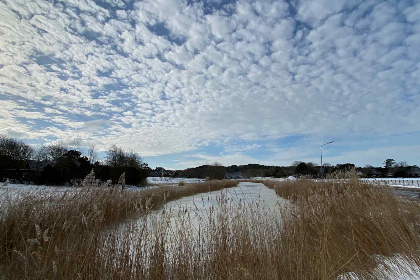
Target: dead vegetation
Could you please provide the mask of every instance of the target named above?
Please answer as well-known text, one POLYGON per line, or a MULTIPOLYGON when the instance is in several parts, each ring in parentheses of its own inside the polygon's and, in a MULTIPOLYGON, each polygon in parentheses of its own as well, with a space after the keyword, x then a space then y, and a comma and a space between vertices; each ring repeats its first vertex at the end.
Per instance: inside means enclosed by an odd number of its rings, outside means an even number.
MULTIPOLYGON (((71 191, 56 195, 46 192, 21 193, 17 196, 10 196, 6 194, 0 200, 0 272, 0 277, 11 279, 35 278, 40 279, 58 279, 52 276, 51 272, 55 270, 65 271, 69 267, 76 272, 81 271, 85 265, 90 266, 94 264, 99 260, 86 259, 86 252, 99 245, 97 239, 105 228, 115 223, 121 222, 130 217, 147 213, 149 211, 160 207, 168 201, 173 200, 203 192, 218 190, 225 188, 236 186, 238 182, 223 180, 188 185, 181 187, 162 187, 139 191, 122 190, 113 188, 83 188, 77 192, 71 191)), ((72 277, 63 277, 62 279, 77 279, 72 277)))
POLYGON ((345 272, 351 271, 359 274, 368 279, 386 279, 384 275, 371 275, 372 269, 378 265, 376 256, 392 257, 398 254, 403 254, 414 263, 420 266, 420 206, 418 202, 408 201, 396 196, 387 188, 363 183, 355 178, 347 179, 339 178, 325 182, 315 182, 311 180, 306 180, 279 182, 264 182, 267 186, 274 189, 279 196, 291 200, 296 207, 284 221, 282 232, 282 250, 286 252, 282 261, 288 275, 294 275, 289 279, 332 279, 345 272))
POLYGON ((419 203, 402 200, 385 189, 365 184, 357 180, 339 180, 326 183, 300 180, 285 182, 264 182, 281 196, 290 200, 275 209, 269 209, 259 202, 234 203, 221 196, 218 207, 212 207, 201 215, 199 224, 192 221, 193 211, 179 211, 165 210, 160 216, 150 215, 141 215, 138 221, 126 222, 121 226, 108 227, 134 214, 147 213, 151 209, 158 207, 167 201, 200 192, 234 186, 232 181, 216 181, 170 188, 164 187, 148 190, 139 194, 117 191, 88 189, 79 193, 52 199, 26 196, 7 208, 2 208, 0 229, 1 233, 1 268, 3 279, 243 279, 334 279, 347 272, 354 272, 366 279, 387 279, 378 272, 372 272, 379 262, 377 256, 391 257, 398 253, 419 266, 420 228, 418 220, 420 209, 419 203))

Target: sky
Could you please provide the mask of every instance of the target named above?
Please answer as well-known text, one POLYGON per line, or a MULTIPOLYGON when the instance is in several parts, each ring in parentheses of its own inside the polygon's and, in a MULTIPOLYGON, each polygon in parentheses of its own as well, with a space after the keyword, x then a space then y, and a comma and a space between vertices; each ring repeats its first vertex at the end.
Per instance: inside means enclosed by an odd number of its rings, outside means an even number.
POLYGON ((372 165, 381 167, 387 158, 420 165, 420 1, 324 0, 259 1, 199 0, 103 0, 99 1, 77 0, 1 0, 0 8, 0 134, 19 139, 34 146, 62 141, 78 141, 84 148, 93 144, 101 156, 113 143, 128 151, 136 151, 152 167, 161 166, 178 169, 216 162, 226 165, 255 163, 271 165, 290 165, 293 161, 320 162, 321 145, 330 141, 335 142, 322 148, 324 162, 335 164, 351 162, 359 166, 372 165))

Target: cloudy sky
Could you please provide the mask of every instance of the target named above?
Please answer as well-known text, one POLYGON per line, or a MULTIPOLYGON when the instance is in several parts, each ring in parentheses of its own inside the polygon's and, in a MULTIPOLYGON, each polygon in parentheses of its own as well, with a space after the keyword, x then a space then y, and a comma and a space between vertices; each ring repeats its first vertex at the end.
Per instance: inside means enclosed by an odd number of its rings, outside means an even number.
POLYGON ((97 150, 104 150, 113 144, 138 152, 152 167, 183 168, 217 161, 226 165, 254 163, 285 165, 297 160, 319 162, 320 145, 331 140, 336 142, 323 148, 325 162, 381 165, 386 158, 420 165, 420 4, 417 0, 382 1, 360 0, 279 1, 177 0, 103 0, 99 1, 79 0, 1 0, 0 6, 0 133, 36 145, 62 140, 67 141, 76 139, 86 146, 95 143, 97 150))

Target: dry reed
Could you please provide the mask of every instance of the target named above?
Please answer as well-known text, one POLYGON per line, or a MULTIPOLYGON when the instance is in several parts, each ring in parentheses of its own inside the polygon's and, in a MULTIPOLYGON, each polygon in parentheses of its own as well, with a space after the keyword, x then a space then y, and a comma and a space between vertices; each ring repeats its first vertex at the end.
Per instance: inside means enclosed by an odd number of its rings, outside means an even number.
POLYGON ((274 189, 280 196, 291 200, 296 207, 284 221, 282 232, 282 250, 287 252, 282 260, 287 275, 293 275, 292 279, 332 279, 343 273, 351 271, 359 274, 368 279, 385 279, 386 275, 372 275, 372 269, 379 264, 377 256, 393 257, 397 254, 403 254, 410 261, 419 265, 420 261, 420 206, 418 202, 408 201, 393 194, 389 189, 364 183, 353 177, 349 179, 340 178, 326 182, 316 182, 312 180, 306 180, 283 182, 264 182, 267 186, 274 189))
MULTIPOLYGON (((0 277, 8 279, 13 278, 23 278, 46 279, 52 269, 60 267, 60 263, 56 258, 75 259, 83 258, 84 252, 97 243, 97 238, 106 227, 130 217, 146 213, 151 210, 158 208, 168 201, 175 200, 181 197, 236 186, 237 182, 225 180, 191 184, 181 187, 168 186, 140 191, 120 190, 113 188, 83 188, 79 191, 65 192, 56 196, 46 192, 39 192, 21 193, 17 196, 11 196, 4 194, 0 201, 0 277)), ((77 270, 81 268, 76 263, 73 269, 77 270)), ((83 265, 89 260, 84 260, 83 265)))
POLYGON ((286 182, 264 182, 281 196, 288 199, 293 203, 284 202, 277 209, 270 209, 258 202, 234 203, 221 196, 217 207, 212 207, 202 214, 198 223, 191 218, 194 212, 165 209, 160 216, 142 215, 138 222, 126 222, 121 226, 108 227, 135 213, 145 213, 166 201, 208 190, 208 184, 224 184, 232 187, 234 183, 216 183, 212 181, 197 185, 193 189, 176 187, 179 192, 172 193, 164 187, 134 195, 118 192, 90 190, 50 201, 27 196, 16 207, 1 213, 2 247, 1 271, 4 279, 237 279, 334 279, 350 271, 366 279, 385 279, 386 275, 372 270, 380 262, 376 256, 391 257, 398 253, 419 266, 420 228, 418 220, 420 209, 419 203, 399 199, 386 189, 365 184, 357 180, 340 180, 323 183, 307 180, 286 182), (6 232, 12 228, 11 236, 6 232), (75 209, 87 209, 80 212, 75 209))

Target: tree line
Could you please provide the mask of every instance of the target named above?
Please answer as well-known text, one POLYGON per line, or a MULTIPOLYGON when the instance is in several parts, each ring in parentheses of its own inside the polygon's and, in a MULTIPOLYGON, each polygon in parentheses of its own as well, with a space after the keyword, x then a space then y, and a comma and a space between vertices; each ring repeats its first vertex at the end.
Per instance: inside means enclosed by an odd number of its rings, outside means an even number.
MULTIPOLYGON (((309 176, 315 178, 320 176, 321 166, 311 162, 294 161, 291 166, 269 166, 257 164, 235 165, 225 167, 218 163, 209 164, 177 171, 176 174, 182 177, 193 178, 207 178, 214 179, 227 178, 236 179, 258 177, 274 177, 279 178, 291 176, 301 177, 302 176, 309 176)), ((323 164, 324 177, 337 172, 355 170, 360 177, 420 177, 420 168, 416 165, 409 166, 405 161, 397 163, 392 159, 388 159, 383 163, 384 167, 375 167, 368 165, 361 167, 357 167, 351 163, 340 164, 332 165, 328 163, 323 164)))
POLYGON ((0 177, 4 181, 8 179, 18 182, 31 182, 37 184, 57 185, 70 184, 83 179, 93 169, 97 178, 103 181, 111 180, 115 184, 121 175, 125 173, 126 184, 133 185, 145 184, 149 169, 147 165, 137 153, 133 152, 127 152, 115 145, 111 146, 106 153, 106 158, 102 163, 96 160, 97 157, 93 145, 84 153, 73 145, 66 145, 60 142, 35 148, 21 141, 0 135, 0 177))
MULTIPOLYGON (((95 177, 103 181, 117 182, 122 173, 125 173, 126 184, 134 185, 145 184, 150 169, 140 156, 134 152, 127 152, 113 144, 106 152, 106 156, 103 162, 98 162, 94 146, 89 147, 84 153, 78 148, 76 143, 66 145, 60 142, 35 148, 21 141, 8 137, 0 136, 0 179, 9 179, 19 182, 32 182, 36 184, 58 185, 69 184, 82 179, 94 169, 95 177)), ((320 166, 310 162, 294 161, 291 166, 270 166, 255 164, 224 166, 217 162, 174 172, 177 176, 190 178, 229 179, 235 179, 257 177, 270 177, 307 176, 316 177, 320 176, 320 166)), ((393 159, 386 159, 383 167, 375 167, 368 165, 364 167, 357 167, 351 163, 332 165, 327 163, 323 164, 324 176, 339 171, 345 171, 355 169, 361 177, 420 177, 420 169, 417 165, 410 166, 405 162, 397 162, 393 159)))

